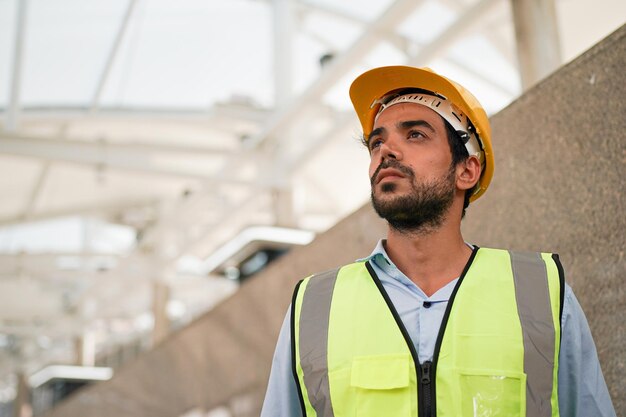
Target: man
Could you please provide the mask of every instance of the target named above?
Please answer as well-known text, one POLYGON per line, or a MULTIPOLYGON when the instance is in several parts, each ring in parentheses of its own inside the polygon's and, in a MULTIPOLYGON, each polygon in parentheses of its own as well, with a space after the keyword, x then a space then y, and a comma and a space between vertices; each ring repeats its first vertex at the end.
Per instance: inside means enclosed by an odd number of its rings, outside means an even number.
POLYGON ((593 417, 615 416, 586 320, 571 288, 564 283, 562 268, 557 255, 521 253, 475 247, 465 242, 459 229, 465 208, 487 190, 494 170, 489 121, 478 101, 460 85, 429 70, 409 67, 382 67, 364 73, 353 82, 350 93, 371 159, 369 171, 373 209, 388 222, 388 233, 368 258, 299 282, 278 341, 262 417, 325 416, 451 416, 566 416, 593 417))

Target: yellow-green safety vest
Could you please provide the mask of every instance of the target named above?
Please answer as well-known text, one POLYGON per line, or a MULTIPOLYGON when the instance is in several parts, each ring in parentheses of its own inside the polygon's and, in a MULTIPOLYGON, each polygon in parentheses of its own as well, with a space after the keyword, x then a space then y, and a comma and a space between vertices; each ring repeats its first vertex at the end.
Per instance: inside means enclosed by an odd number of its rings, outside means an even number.
POLYGON ((381 282, 368 262, 358 262, 302 280, 296 287, 292 303, 291 322, 293 371, 304 417, 558 417, 557 377, 564 284, 562 268, 557 254, 513 252, 495 249, 475 248, 449 299, 436 342, 433 359, 420 364, 414 345, 381 282))

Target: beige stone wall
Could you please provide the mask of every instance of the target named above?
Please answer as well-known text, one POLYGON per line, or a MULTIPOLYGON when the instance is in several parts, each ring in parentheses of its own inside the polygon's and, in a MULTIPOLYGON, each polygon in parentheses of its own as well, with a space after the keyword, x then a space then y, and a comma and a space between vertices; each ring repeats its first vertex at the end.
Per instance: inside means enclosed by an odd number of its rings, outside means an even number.
MULTIPOLYGON (((483 246, 560 252, 567 276, 587 314, 618 415, 626 415, 623 378, 626 355, 626 301, 624 281, 625 209, 626 108, 624 101, 626 78, 626 29, 623 27, 599 45, 534 88, 493 118, 496 169, 494 182, 488 193, 471 207, 463 226, 466 239, 483 246)), ((207 410, 220 406, 228 407, 238 416, 257 416, 262 402, 276 338, 295 283, 312 272, 324 270, 368 254, 386 228, 369 207, 364 207, 307 246, 293 251, 244 285, 241 291, 116 374, 112 380, 84 390, 49 414, 54 417, 103 416, 174 417, 196 408, 207 410)))
POLYGON ((494 180, 488 192, 470 208, 463 228, 465 238, 480 245, 560 253, 567 281, 571 285, 585 312, 595 339, 602 366, 618 415, 626 415, 626 384, 623 379, 626 368, 626 287, 625 283, 626 209, 626 30, 624 26, 591 50, 532 89, 492 118, 496 162, 494 180))

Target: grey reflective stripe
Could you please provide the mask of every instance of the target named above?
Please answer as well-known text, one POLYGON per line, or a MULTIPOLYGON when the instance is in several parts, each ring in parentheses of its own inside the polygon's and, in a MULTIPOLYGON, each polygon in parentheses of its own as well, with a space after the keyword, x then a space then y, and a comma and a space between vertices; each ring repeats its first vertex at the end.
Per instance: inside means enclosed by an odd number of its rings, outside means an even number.
POLYGON ((524 356, 524 370, 527 375, 526 396, 526 416, 533 417, 551 417, 552 413, 551 399, 553 388, 553 378, 555 347, 555 331, 548 282, 547 270, 544 261, 539 253, 530 253, 510 252, 517 304, 523 334, 524 356))
POLYGON ((327 355, 328 351, 328 335, 330 312, 333 291, 339 269, 335 269, 321 274, 311 278, 306 287, 302 302, 299 325, 299 352, 300 362, 303 372, 303 379, 307 390, 309 402, 315 410, 318 417, 333 417, 334 415, 330 398, 327 355))

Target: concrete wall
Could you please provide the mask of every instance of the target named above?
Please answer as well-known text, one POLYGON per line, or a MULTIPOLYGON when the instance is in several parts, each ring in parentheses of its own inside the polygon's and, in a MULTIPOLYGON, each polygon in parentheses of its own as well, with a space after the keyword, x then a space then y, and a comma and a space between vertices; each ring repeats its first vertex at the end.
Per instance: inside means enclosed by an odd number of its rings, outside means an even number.
POLYGON ((626 209, 625 187, 626 182, 626 27, 625 25, 589 51, 536 86, 491 119, 492 123, 496 161, 494 179, 487 193, 470 208, 463 228, 466 239, 479 245, 554 252, 559 253, 565 270, 566 280, 573 288, 586 314, 595 339, 602 366, 618 415, 626 415, 626 384, 623 379, 626 368, 626 287, 625 283, 626 209))
MULTIPOLYGON (((463 227, 467 239, 482 246, 560 252, 567 276, 587 314, 618 415, 626 415, 625 385, 622 381, 626 356, 626 299, 623 280, 626 221, 624 196, 626 145, 626 110, 623 97, 626 83, 626 27, 622 27, 587 53, 535 87, 492 119, 496 160, 495 179, 488 193, 471 207, 463 227)), ((207 410, 220 406, 228 407, 235 416, 257 416, 262 402, 276 337, 296 281, 312 272, 323 270, 368 254, 378 238, 384 235, 385 225, 365 206, 307 246, 294 251, 251 280, 234 296, 116 374, 112 380, 86 389, 55 409, 50 415, 55 417, 102 416, 174 417, 196 408, 207 410)))

